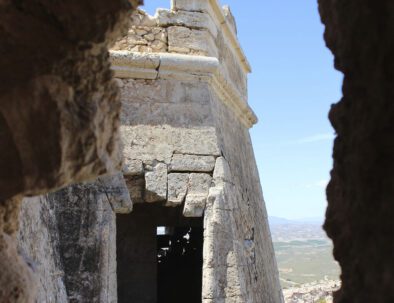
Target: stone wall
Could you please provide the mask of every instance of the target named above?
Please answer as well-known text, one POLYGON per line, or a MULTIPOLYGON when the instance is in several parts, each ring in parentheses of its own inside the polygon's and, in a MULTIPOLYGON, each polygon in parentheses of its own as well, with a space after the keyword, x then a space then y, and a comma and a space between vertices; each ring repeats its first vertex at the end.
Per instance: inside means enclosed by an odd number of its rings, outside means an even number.
POLYGON ((38 284, 36 302, 58 303, 65 302, 105 302, 112 303, 117 302, 116 253, 116 213, 125 213, 131 211, 131 201, 124 181, 122 176, 117 175, 110 177, 101 177, 95 182, 91 182, 70 186, 56 192, 39 197, 25 199, 22 206, 21 217, 22 217, 19 235, 19 248, 27 259, 39 279, 38 284))
POLYGON ((136 10, 131 17, 131 24, 132 24, 127 33, 122 39, 118 40, 112 48, 114 50, 126 50, 140 52, 166 52, 168 49, 168 34, 166 29, 161 27, 157 23, 157 18, 150 16, 141 10, 136 10))
POLYGON ((160 203, 167 206, 182 206, 184 216, 204 217, 204 249, 202 302, 282 302, 282 296, 261 188, 248 130, 257 120, 247 103, 247 74, 250 68, 234 34, 236 27, 228 8, 223 12, 216 1, 173 1, 172 10, 158 10, 154 17, 156 24, 166 30, 168 37, 168 52, 129 52, 118 45, 111 53, 123 108, 121 129, 125 161, 124 172, 134 203, 160 203))

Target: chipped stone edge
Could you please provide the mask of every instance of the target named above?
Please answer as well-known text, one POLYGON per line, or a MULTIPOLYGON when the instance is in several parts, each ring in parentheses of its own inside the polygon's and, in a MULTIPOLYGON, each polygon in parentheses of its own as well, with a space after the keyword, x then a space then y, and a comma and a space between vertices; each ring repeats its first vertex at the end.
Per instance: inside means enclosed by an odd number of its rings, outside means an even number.
POLYGON ((210 84, 222 102, 228 106, 236 115, 239 120, 243 123, 245 127, 250 128, 258 122, 258 118, 250 107, 235 87, 223 77, 218 59, 213 57, 164 53, 139 53, 128 51, 110 51, 112 68, 115 73, 115 77, 121 78, 148 79, 154 80, 159 78, 166 79, 174 79, 186 81, 191 81, 197 78, 210 84))

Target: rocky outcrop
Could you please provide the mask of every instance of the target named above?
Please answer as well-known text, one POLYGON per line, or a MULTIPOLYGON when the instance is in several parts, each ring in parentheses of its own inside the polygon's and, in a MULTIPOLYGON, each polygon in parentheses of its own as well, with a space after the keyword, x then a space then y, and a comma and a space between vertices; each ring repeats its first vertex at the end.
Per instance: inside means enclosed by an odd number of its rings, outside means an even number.
POLYGON ((66 3, 43 0, 30 1, 0 1, 0 54, 2 58, 0 66, 0 171, 0 302, 32 302, 34 290, 28 268, 23 266, 23 261, 16 253, 15 233, 18 225, 19 203, 23 196, 41 194, 73 182, 94 178, 100 174, 113 171, 120 165, 120 157, 117 133, 120 104, 117 100, 117 89, 112 80, 108 58, 108 45, 120 35, 122 29, 127 26, 129 12, 139 1, 70 1, 66 3))
POLYGON ((319 7, 322 20, 325 25, 325 40, 335 57, 335 67, 344 73, 343 96, 341 101, 333 106, 329 116, 337 134, 334 147, 334 167, 331 173, 331 180, 327 188, 328 206, 324 228, 334 243, 334 256, 340 264, 342 271, 341 279, 342 283, 341 289, 335 294, 334 303, 353 302, 374 302, 378 303, 394 301, 394 290, 392 286, 394 280, 393 211, 394 183, 394 147, 393 142, 394 122, 394 45, 393 41, 394 29, 394 7, 392 1, 347 0, 343 1, 319 0, 319 7))

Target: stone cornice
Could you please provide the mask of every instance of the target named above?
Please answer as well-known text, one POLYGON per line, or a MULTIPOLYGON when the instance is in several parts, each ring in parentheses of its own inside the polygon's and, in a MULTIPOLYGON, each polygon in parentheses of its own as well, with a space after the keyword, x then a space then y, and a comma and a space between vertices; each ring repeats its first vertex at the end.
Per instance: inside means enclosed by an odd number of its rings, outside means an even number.
POLYGON ((231 82, 226 80, 222 75, 220 64, 217 58, 211 57, 162 53, 140 53, 125 51, 110 51, 111 56, 112 68, 115 73, 115 77, 122 78, 147 79, 176 79, 182 81, 195 81, 196 79, 210 83, 215 92, 222 102, 232 110, 240 121, 248 128, 250 128, 257 123, 257 117, 247 103, 245 99, 231 82))
POLYGON ((238 40, 237 34, 235 33, 233 29, 228 23, 225 17, 222 9, 219 5, 217 0, 209 0, 213 11, 216 17, 220 24, 222 31, 227 38, 230 42, 232 47, 235 51, 238 57, 241 62, 245 72, 249 74, 252 70, 250 65, 245 54, 244 53, 242 48, 238 40))

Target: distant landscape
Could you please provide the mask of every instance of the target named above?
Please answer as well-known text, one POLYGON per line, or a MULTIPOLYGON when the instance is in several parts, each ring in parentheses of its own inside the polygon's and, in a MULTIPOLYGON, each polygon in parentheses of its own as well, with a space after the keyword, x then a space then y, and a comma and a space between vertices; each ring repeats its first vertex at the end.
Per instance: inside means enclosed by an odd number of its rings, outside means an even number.
POLYGON ((270 226, 271 230, 274 247, 279 269, 281 284, 284 289, 291 287, 296 287, 306 283, 324 280, 339 280, 340 269, 332 255, 332 242, 326 235, 322 228, 323 219, 318 218, 299 220, 290 220, 274 217, 269 217, 270 226))

